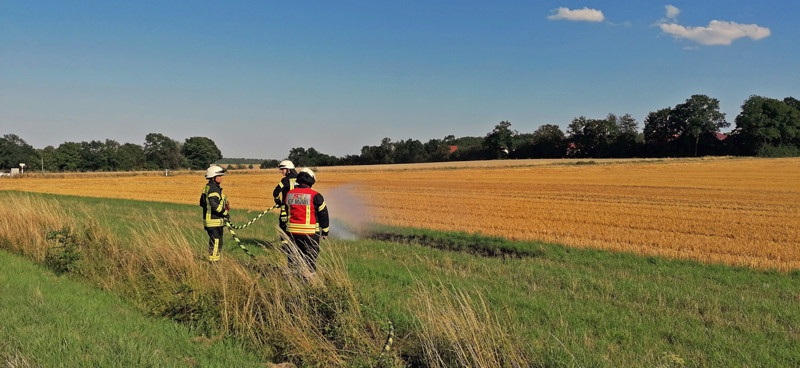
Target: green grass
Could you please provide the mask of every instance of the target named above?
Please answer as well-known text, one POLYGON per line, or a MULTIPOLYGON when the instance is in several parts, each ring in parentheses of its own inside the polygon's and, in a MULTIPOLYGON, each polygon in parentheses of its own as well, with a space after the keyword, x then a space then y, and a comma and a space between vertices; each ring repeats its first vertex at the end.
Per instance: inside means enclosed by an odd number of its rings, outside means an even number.
POLYGON ((0 325, 0 366, 19 367, 33 366, 52 367, 256 367, 264 365, 259 358, 228 339, 217 339, 198 336, 184 326, 166 319, 146 317, 109 292, 94 289, 82 283, 59 276, 21 257, 0 250, 0 325))
MULTIPOLYGON (((440 284, 452 290, 462 290, 476 300, 483 299, 489 309, 506 328, 521 339, 533 366, 548 367, 782 367, 800 366, 800 271, 785 273, 591 250, 568 248, 560 245, 531 242, 514 242, 477 235, 384 227, 379 230, 384 234, 395 234, 400 242, 376 240, 338 241, 323 244, 323 252, 338 253, 345 261, 349 275, 369 316, 376 319, 390 317, 397 329, 394 349, 411 364, 418 361, 414 339, 419 335, 420 288, 433 288, 440 284)), ((207 237, 200 224, 200 209, 195 206, 58 196, 47 196, 58 199, 67 207, 88 204, 101 227, 112 229, 122 237, 145 222, 152 221, 175 224, 183 235, 200 249, 204 249, 207 237)), ((278 238, 273 229, 276 219, 271 213, 249 228, 236 231, 252 252, 274 264, 281 265, 284 259, 277 251, 257 246, 278 238)), ((226 233, 224 256, 244 262, 250 261, 226 233)), ((244 223, 259 212, 234 211, 234 222, 244 223)))

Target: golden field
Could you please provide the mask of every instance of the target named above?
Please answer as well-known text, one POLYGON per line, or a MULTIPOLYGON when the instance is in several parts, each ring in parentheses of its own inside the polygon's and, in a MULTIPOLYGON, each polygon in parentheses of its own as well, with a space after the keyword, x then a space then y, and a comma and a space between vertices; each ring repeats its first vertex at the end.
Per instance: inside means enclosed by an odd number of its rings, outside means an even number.
MULTIPOLYGON (((594 160, 585 165, 575 165, 576 160, 527 160, 319 168, 315 188, 326 196, 332 217, 366 218, 384 224, 470 232, 522 240, 540 240, 568 245, 634 253, 788 271, 800 269, 800 159, 713 158, 709 159, 644 160, 594 160)), ((201 172, 183 173, 168 177, 154 174, 74 174, 36 175, 0 180, 4 189, 48 193, 195 204, 205 181, 201 172)), ((224 179, 223 187, 234 207, 261 211, 272 205, 271 192, 281 177, 276 170, 231 171, 224 179)))

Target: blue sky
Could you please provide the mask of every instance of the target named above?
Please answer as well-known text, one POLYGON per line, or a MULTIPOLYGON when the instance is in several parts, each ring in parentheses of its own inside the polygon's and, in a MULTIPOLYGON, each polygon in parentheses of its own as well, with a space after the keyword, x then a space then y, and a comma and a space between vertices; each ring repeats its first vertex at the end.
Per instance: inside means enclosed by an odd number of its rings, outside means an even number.
POLYGON ((781 99, 788 96, 800 97, 799 2, 795 1, 497 1, 134 1, 0 1, 0 134, 15 133, 37 148, 69 141, 112 140, 142 144, 147 133, 161 133, 181 142, 196 135, 212 138, 226 157, 284 158, 292 147, 311 147, 332 155, 358 154, 363 145, 378 145, 381 138, 427 140, 447 136, 483 136, 502 120, 511 121, 511 128, 527 134, 546 123, 566 127, 574 117, 604 118, 608 113, 632 114, 642 127, 647 113, 681 103, 695 93, 717 98, 732 125, 743 101, 752 94, 781 99))

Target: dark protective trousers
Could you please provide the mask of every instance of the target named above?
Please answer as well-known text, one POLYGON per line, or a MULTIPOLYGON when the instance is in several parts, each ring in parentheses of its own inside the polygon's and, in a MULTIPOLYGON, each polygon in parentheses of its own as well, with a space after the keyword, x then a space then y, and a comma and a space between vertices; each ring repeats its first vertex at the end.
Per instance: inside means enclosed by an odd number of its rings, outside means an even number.
POLYGON ((215 262, 220 260, 220 253, 222 249, 223 245, 223 233, 224 227, 206 227, 205 229, 209 236, 208 260, 211 262, 215 262))
MULTIPOLYGON (((320 243, 320 235, 316 234, 310 235, 296 234, 288 233, 294 243, 296 244, 300 254, 308 265, 311 271, 312 272, 316 272, 316 263, 320 250, 319 241, 320 243)), ((286 249, 288 256, 289 265, 294 265, 293 257, 290 251, 286 249)))

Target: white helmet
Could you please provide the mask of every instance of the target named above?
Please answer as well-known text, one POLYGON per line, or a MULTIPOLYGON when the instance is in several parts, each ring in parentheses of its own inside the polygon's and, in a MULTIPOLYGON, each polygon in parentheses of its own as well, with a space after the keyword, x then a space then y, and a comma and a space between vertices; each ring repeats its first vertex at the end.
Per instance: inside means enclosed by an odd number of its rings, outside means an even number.
POLYGON ((279 169, 294 169, 295 167, 293 163, 289 160, 283 160, 285 161, 281 161, 278 166, 279 169))
POLYGON ((226 170, 219 166, 215 165, 208 167, 205 177, 208 179, 211 179, 217 176, 224 176, 226 171, 226 170))
POLYGON ((301 169, 300 172, 304 172, 308 173, 311 177, 315 179, 315 175, 313 171, 309 168, 306 167, 306 168, 301 169))

